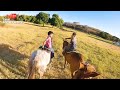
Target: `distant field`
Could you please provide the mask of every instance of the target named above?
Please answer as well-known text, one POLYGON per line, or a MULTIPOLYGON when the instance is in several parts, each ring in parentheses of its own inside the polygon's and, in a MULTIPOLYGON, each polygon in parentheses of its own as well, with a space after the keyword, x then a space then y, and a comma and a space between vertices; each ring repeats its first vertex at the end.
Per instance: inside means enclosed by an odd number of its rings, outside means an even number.
MULTIPOLYGON (((69 66, 65 69, 63 69, 64 61, 64 59, 62 55, 62 42, 63 44, 62 38, 70 37, 72 33, 74 30, 67 28, 63 28, 66 30, 61 30, 55 27, 52 28, 52 26, 48 25, 44 27, 43 27, 39 25, 30 24, 26 23, 27 24, 8 24, 3 27, 0 27, 0 74, 0 78, 3 79, 8 79, 6 78, 15 79, 26 79, 27 77, 27 70, 28 62, 30 54, 40 46, 47 36, 47 32, 50 30, 54 32, 54 38, 53 40, 54 44, 53 46, 55 50, 55 57, 52 62, 48 67, 47 72, 45 73, 43 78, 48 79, 67 79, 71 78, 70 73, 69 66)), ((95 36, 86 34, 78 31, 74 31, 77 33, 77 48, 79 52, 83 54, 85 60, 90 59, 92 64, 96 66, 97 70, 102 74, 99 76, 95 78, 99 79, 119 79, 120 77, 120 47, 112 45, 111 42, 95 36)))

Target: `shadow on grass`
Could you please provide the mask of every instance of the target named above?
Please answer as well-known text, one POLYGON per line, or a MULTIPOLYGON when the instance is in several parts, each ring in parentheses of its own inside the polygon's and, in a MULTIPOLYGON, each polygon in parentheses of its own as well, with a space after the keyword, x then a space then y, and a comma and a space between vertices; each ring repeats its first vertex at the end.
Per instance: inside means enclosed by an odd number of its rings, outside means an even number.
POLYGON ((32 42, 23 42, 27 45, 28 44, 35 44, 32 42))
MULTIPOLYGON (((19 60, 25 60, 23 59, 28 58, 30 57, 24 54, 21 54, 21 53, 14 50, 13 50, 11 46, 6 44, 0 44, 0 59, 4 61, 5 63, 5 64, 1 62, 0 63, 0 64, 6 68, 13 73, 21 76, 24 76, 25 72, 25 70, 23 73, 23 70, 17 67, 19 67, 20 66, 24 68, 24 67, 20 65, 19 60)), ((1 70, 3 69, 0 70, 2 74, 6 77, 8 75, 4 75, 6 74, 1 70)))

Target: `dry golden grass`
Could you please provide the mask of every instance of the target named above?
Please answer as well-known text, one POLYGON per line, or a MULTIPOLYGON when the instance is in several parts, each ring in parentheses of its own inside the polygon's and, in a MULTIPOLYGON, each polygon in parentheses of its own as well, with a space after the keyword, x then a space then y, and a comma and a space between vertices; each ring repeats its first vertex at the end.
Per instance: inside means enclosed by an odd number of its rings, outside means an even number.
MULTIPOLYGON (((55 33, 54 36, 53 42, 54 42, 53 46, 55 51, 55 57, 50 65, 49 64, 47 70, 45 73, 43 78, 48 79, 67 79, 71 78, 70 73, 69 67, 68 65, 66 69, 63 69, 64 61, 64 59, 62 55, 62 42, 63 44, 62 38, 70 37, 72 33, 74 30, 66 28, 65 27, 66 31, 61 30, 55 27, 53 28, 51 28, 53 27, 48 25, 44 27, 28 23, 24 24, 7 24, 3 27, 0 27, 0 74, 0 78, 3 79, 8 79, 6 78, 15 79, 26 79, 27 77, 27 70, 28 62, 30 54, 40 46, 47 36, 47 32, 50 30, 54 32, 55 33)), ((94 64, 99 72, 101 73, 101 75, 95 78, 105 79, 109 79, 108 78, 112 79, 116 78, 114 79, 120 78, 120 47, 115 46, 111 44, 108 44, 112 42, 107 41, 103 41, 103 39, 77 31, 75 31, 77 34, 77 48, 79 52, 83 54, 85 60, 90 59, 92 64, 94 64), (105 42, 110 42, 108 43, 105 42)))

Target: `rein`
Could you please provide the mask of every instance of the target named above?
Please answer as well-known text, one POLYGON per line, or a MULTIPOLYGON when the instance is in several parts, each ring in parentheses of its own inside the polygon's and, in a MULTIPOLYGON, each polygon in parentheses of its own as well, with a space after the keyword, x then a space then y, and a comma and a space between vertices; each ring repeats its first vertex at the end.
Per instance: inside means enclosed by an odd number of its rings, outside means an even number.
POLYGON ((87 70, 87 66, 90 64, 86 62, 84 63, 82 61, 83 66, 84 65, 84 70, 83 68, 84 72, 85 74, 87 70))

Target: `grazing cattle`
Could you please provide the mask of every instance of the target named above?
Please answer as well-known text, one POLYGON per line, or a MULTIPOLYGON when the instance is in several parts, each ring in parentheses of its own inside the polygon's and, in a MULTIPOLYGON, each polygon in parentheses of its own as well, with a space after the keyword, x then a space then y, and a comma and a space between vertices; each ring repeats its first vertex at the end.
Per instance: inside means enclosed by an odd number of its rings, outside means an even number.
POLYGON ((73 79, 83 79, 92 77, 96 77, 96 76, 100 75, 100 74, 96 72, 96 70, 94 66, 89 64, 80 63, 82 67, 83 68, 81 68, 77 70, 73 73, 73 79))
POLYGON ((42 50, 38 49, 39 50, 34 51, 31 56, 29 60, 29 68, 28 79, 34 79, 35 77, 35 70, 36 72, 36 69, 39 74, 40 79, 41 79, 43 75, 46 70, 48 63, 49 65, 50 59, 50 54, 52 53, 46 50, 42 50))
MULTIPOLYGON (((64 52, 62 53, 65 59, 65 62, 64 67, 65 69, 66 62, 70 64, 71 75, 73 79, 73 72, 79 69, 80 67, 81 69, 80 62, 83 62, 83 58, 82 54, 81 54, 77 52, 64 52)), ((65 40, 64 39, 63 46, 63 50, 64 48, 64 47, 69 45, 69 43, 65 40)))

